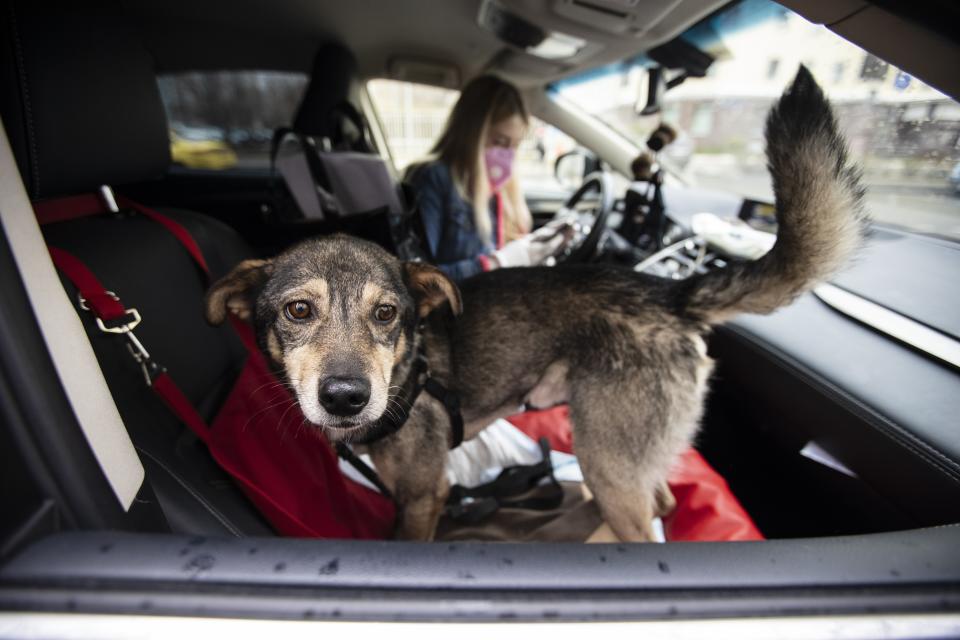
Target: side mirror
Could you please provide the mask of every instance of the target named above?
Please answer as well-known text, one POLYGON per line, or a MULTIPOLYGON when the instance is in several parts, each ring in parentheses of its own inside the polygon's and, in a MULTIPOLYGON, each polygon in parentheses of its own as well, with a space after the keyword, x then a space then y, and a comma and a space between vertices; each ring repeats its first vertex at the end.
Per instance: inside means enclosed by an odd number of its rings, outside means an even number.
POLYGON ((562 154, 556 159, 554 167, 554 174, 557 180, 563 187, 572 191, 577 189, 583 182, 586 176, 600 170, 602 165, 595 154, 583 148, 579 148, 562 154))

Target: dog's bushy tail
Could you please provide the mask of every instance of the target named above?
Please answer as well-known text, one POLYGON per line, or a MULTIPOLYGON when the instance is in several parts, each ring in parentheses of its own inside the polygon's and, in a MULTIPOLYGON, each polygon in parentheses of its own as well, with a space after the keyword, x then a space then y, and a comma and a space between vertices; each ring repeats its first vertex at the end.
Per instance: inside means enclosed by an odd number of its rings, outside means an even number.
POLYGON ((777 240, 771 251, 756 261, 731 265, 685 281, 684 303, 687 312, 697 318, 712 323, 721 322, 740 312, 768 313, 784 305, 838 271, 859 246, 864 233, 866 218, 862 203, 864 194, 859 170, 848 162, 846 145, 839 132, 828 101, 808 70, 801 66, 795 78, 768 116, 765 132, 767 147, 768 168, 772 174, 778 225, 777 240))

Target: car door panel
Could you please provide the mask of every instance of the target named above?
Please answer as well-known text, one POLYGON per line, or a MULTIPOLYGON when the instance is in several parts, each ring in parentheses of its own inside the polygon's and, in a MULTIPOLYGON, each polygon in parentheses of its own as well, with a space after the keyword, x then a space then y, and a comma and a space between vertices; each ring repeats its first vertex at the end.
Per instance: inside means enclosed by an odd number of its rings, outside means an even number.
MULTIPOLYGON (((720 360, 718 385, 752 409, 754 422, 772 435, 782 448, 796 456, 810 442, 815 442, 844 465, 871 492, 882 497, 917 527, 960 520, 960 449, 956 436, 960 399, 956 391, 959 379, 956 371, 837 312, 809 294, 792 305, 768 317, 744 316, 719 329, 712 346, 714 355, 720 360)), ((869 518, 869 499, 850 507, 869 518)), ((903 524, 892 515, 885 526, 895 527, 903 524)))

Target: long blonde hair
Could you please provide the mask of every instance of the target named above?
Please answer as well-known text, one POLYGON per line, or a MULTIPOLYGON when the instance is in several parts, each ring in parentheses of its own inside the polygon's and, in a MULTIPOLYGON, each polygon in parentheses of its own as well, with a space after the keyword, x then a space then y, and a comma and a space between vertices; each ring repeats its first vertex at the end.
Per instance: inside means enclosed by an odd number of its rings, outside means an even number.
MULTIPOLYGON (((489 205, 491 190, 484 160, 484 148, 490 126, 516 115, 520 116, 526 126, 529 116, 518 90, 511 84, 493 75, 484 75, 473 79, 464 88, 448 119, 443 132, 431 151, 431 156, 447 164, 450 168, 454 184, 462 196, 473 204, 475 226, 482 240, 487 243, 492 235, 489 205)), ((501 190, 504 213, 504 240, 508 241, 527 233, 532 229, 532 218, 514 172, 501 190)))

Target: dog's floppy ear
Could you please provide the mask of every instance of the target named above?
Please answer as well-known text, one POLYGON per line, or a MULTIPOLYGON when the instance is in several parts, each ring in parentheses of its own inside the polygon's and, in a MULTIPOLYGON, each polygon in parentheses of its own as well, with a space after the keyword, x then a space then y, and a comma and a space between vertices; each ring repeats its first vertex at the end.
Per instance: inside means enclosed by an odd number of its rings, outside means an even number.
POLYGON ((205 303, 207 321, 213 325, 221 325, 230 311, 243 320, 248 320, 252 317, 257 293, 260 287, 267 279, 272 271, 272 263, 268 260, 249 259, 240 263, 228 274, 216 282, 207 293, 205 303))
POLYGON ((462 304, 458 287, 444 273, 434 266, 418 262, 404 262, 403 267, 406 281, 409 289, 417 302, 419 316, 423 318, 446 301, 457 316, 462 310, 462 304))

